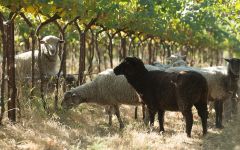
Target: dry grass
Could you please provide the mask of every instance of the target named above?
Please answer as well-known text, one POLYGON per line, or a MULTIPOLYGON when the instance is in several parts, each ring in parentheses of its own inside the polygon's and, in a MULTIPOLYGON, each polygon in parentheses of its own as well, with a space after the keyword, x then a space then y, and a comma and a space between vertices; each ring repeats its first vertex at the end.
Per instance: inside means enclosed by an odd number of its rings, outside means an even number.
POLYGON ((225 129, 221 130, 215 129, 212 116, 211 115, 209 126, 209 133, 206 137, 202 137, 202 129, 200 120, 198 117, 196 112, 194 110, 194 124, 192 134, 192 138, 187 138, 184 132, 185 126, 181 113, 171 112, 166 112, 165 125, 166 132, 163 134, 158 133, 158 124, 156 120, 153 132, 148 133, 148 129, 144 126, 143 122, 140 118, 137 120, 133 119, 134 113, 134 107, 128 106, 122 106, 121 110, 124 122, 126 126, 121 132, 119 129, 119 125, 116 117, 114 117, 113 126, 109 127, 107 123, 108 121, 108 117, 105 113, 103 107, 96 105, 91 105, 83 104, 77 108, 66 112, 59 110, 58 112, 51 115, 47 115, 37 109, 25 109, 23 116, 16 124, 11 124, 5 118, 4 125, 0 127, 0 149, 6 150, 17 149, 44 150, 48 149, 53 150, 76 149, 121 149, 119 150, 132 149, 179 149, 240 149, 240 127, 240 118, 237 117, 231 122, 226 125, 225 129))

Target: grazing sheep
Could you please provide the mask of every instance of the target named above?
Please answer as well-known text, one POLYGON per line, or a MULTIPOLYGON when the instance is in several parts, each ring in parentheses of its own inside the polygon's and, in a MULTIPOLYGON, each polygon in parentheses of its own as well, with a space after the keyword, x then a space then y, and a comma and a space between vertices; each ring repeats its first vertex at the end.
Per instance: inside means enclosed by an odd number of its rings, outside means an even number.
MULTIPOLYGON (((64 108, 69 109, 82 103, 96 103, 102 105, 107 105, 108 109, 109 118, 109 122, 110 126, 112 122, 112 112, 114 111, 118 119, 121 128, 125 127, 120 116, 119 107, 119 105, 123 104, 132 105, 141 105, 142 103, 139 98, 135 90, 129 84, 124 76, 116 76, 111 68, 106 70, 98 74, 98 76, 92 81, 72 89, 68 91, 64 94, 64 98, 62 102, 63 109, 64 108)), ((150 70, 160 70, 156 67, 150 65, 146 65, 146 67, 150 70)))
POLYGON ((155 62, 151 65, 161 68, 165 69, 164 70, 172 66, 168 64, 163 64, 159 62, 155 62))
POLYGON ((171 55, 171 56, 167 58, 167 63, 169 64, 162 64, 158 62, 154 62, 153 65, 154 66, 162 68, 167 69, 170 67, 183 66, 187 66, 186 58, 185 54, 184 56, 178 54, 175 54, 171 55))
MULTIPOLYGON (((236 114, 238 111, 238 100, 239 102, 238 98, 240 93, 239 88, 240 84, 240 80, 236 78, 237 82, 237 86, 235 83, 234 89, 232 91, 231 100, 228 100, 224 101, 224 107, 223 105, 224 111, 224 115, 225 119, 231 118, 231 114, 236 114)), ((218 72, 222 72, 222 73, 227 75, 228 71, 228 67, 224 66, 219 66, 215 67, 212 68, 216 68, 214 69, 218 71, 218 72)), ((202 68, 205 69, 210 69, 211 67, 207 67, 209 68, 202 68)))
POLYGON ((182 60, 178 60, 170 65, 173 67, 180 66, 187 66, 187 65, 186 61, 182 60))
MULTIPOLYGON (((41 58, 41 63, 42 71, 44 76, 53 76, 57 74, 58 70, 58 62, 59 64, 58 51, 59 43, 60 43, 64 42, 57 37, 50 35, 49 36, 45 36, 41 41, 41 53, 42 51, 41 58)), ((22 53, 15 56, 16 68, 16 75, 17 79, 23 79, 27 77, 31 77, 31 69, 32 55, 32 51, 29 51, 22 53)), ((34 51, 35 63, 36 63, 35 68, 35 72, 36 78, 39 78, 40 77, 38 61, 38 55, 39 51, 37 50, 34 51)))
MULTIPOLYGON (((120 117, 119 106, 121 104, 130 104, 135 105, 140 104, 140 102, 138 98, 136 93, 132 92, 133 91, 134 91, 130 85, 125 80, 124 76, 120 76, 117 78, 111 69, 110 69, 100 73, 92 82, 81 85, 68 91, 64 94, 64 98, 61 105, 64 108, 70 109, 71 108, 85 102, 88 103, 96 103, 102 105, 110 105, 114 107, 116 116, 117 116, 120 125, 120 129, 124 127, 122 120, 120 117), (129 99, 128 98, 127 100, 125 95, 127 95, 129 99)), ((111 124, 110 118, 112 117, 110 115, 109 123, 111 124)))
POLYGON ((159 116, 158 116, 160 127, 160 131, 164 131, 163 123, 164 121, 164 113, 166 110, 175 111, 181 111, 185 118, 186 122, 186 130, 187 136, 191 137, 191 132, 193 121, 192 106, 194 105, 198 111, 199 116, 201 117, 203 130, 203 134, 207 134, 207 115, 208 113, 207 108, 207 104, 208 88, 206 79, 200 74, 196 72, 192 71, 182 71, 177 73, 172 71, 172 73, 161 71, 148 71, 144 66, 143 62, 139 59, 135 57, 128 57, 120 64, 114 68, 114 73, 117 75, 124 75, 127 79, 127 80, 134 88, 141 97, 143 101, 147 106, 149 110, 150 118, 150 123, 152 124, 154 120, 154 115, 157 111, 159 116))
POLYGON ((171 67, 182 66, 187 66, 186 57, 186 55, 183 55, 183 56, 179 54, 174 54, 169 57, 167 59, 168 62, 171 67))
POLYGON ((221 128, 223 127, 222 122, 223 102, 226 100, 234 99, 234 95, 236 95, 236 91, 238 88, 237 84, 239 79, 240 67, 240 59, 233 58, 231 59, 225 59, 228 63, 228 69, 226 70, 222 69, 222 67, 213 67, 203 68, 183 67, 173 67, 166 70, 168 72, 172 72, 189 71, 195 71, 203 75, 206 79, 208 83, 209 95, 209 100, 214 102, 216 113, 216 126, 217 128, 221 128))

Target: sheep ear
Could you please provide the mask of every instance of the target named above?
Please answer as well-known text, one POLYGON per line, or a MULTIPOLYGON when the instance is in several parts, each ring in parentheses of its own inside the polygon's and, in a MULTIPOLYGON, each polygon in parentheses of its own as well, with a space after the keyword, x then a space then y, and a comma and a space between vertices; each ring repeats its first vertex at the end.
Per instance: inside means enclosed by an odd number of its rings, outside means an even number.
POLYGON ((45 44, 45 41, 41 40, 40 39, 40 44, 45 44))
POLYGON ((224 59, 225 61, 230 62, 232 60, 225 58, 224 59))
POLYGON ((64 97, 70 97, 72 95, 71 92, 67 91, 66 93, 65 91, 64 97))
POLYGON ((64 43, 66 41, 63 40, 59 40, 59 43, 64 43))

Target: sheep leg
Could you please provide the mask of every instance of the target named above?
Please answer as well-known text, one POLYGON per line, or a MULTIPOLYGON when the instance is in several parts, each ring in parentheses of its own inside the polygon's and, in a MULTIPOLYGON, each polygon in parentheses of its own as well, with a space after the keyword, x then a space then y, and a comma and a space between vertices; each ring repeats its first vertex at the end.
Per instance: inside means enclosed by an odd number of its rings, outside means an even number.
POLYGON ((203 134, 204 136, 207 132, 207 122, 208 114, 207 107, 207 103, 198 103, 196 104, 195 105, 195 106, 198 112, 198 114, 201 118, 202 126, 203 130, 203 134))
POLYGON ((139 118, 138 117, 138 111, 137 113, 138 109, 138 106, 135 106, 135 119, 139 118))
MULTIPOLYGON (((236 96, 235 96, 231 99, 232 103, 232 112, 233 114, 237 114, 238 110, 238 100, 236 96)), ((236 95, 236 94, 235 93, 235 95, 236 95)))
POLYGON ((124 125, 120 116, 119 106, 115 105, 114 106, 115 110, 115 114, 117 117, 120 125, 120 129, 123 129, 124 127, 124 125))
POLYGON ((145 104, 142 104, 142 108, 143 120, 145 119, 146 115, 145 116, 146 111, 145 108, 145 104))
POLYGON ((191 137, 191 133, 193 122, 193 116, 191 108, 189 109, 183 110, 183 112, 182 113, 185 118, 186 124, 186 132, 188 137, 191 137))
POLYGON ((144 110, 143 114, 144 112, 144 119, 143 120, 145 125, 147 126, 148 125, 150 121, 150 117, 149 113, 148 108, 146 108, 144 104, 142 106, 144 110))
POLYGON ((158 118, 159 122, 160 132, 162 131, 166 131, 164 129, 164 117, 165 111, 163 110, 158 110, 158 118))
POLYGON ((148 108, 149 115, 150 121, 150 133, 153 129, 154 124, 154 120, 156 112, 156 111, 151 110, 148 108))
POLYGON ((112 126, 112 116, 113 106, 110 106, 106 108, 109 110, 107 110, 109 117, 109 126, 112 126))
POLYGON ((150 124, 150 126, 154 126, 154 120, 156 112, 154 112, 150 110, 149 110, 150 124))
POLYGON ((215 115, 215 126, 218 127, 219 123, 219 101, 215 101, 214 103, 215 115))
POLYGON ((222 118, 223 106, 223 102, 219 100, 215 101, 214 103, 216 115, 216 128, 223 128, 222 122, 222 118))
POLYGON ((227 121, 227 120, 231 119, 231 118, 233 107, 232 105, 233 103, 231 98, 229 98, 224 101, 223 112, 224 119, 227 121))
POLYGON ((223 101, 219 101, 219 124, 222 129, 223 127, 222 123, 223 109, 223 101))

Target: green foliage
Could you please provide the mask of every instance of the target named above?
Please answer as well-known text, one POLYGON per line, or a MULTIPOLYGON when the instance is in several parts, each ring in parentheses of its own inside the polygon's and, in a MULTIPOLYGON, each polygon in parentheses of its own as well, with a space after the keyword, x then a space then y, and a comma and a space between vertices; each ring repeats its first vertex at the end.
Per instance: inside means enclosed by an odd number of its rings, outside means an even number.
MULTIPOLYGON (((124 0, 116 0, 112 1, 106 0, 85 0, 81 1, 77 0, 16 0, 2 0, 0 3, 0 10, 4 12, 8 9, 14 12, 21 11, 28 15, 35 24, 40 21, 42 22, 57 13, 61 18, 61 23, 65 24, 77 16, 80 16, 79 25, 84 28, 83 24, 88 24, 93 18, 98 18, 97 23, 103 26, 107 29, 115 30, 122 29, 136 33, 142 33, 145 35, 151 35, 167 41, 173 41, 183 45, 192 45, 196 47, 201 47, 219 49, 228 49, 230 48, 239 49, 239 43, 240 37, 238 32, 240 27, 238 16, 240 9, 240 2, 238 1, 229 2, 209 0, 203 0, 197 1, 187 0, 183 1, 179 0, 169 0, 165 1, 153 0, 132 0, 128 1, 124 0)), ((21 23, 19 28, 21 32, 27 32, 27 30, 21 23)))

